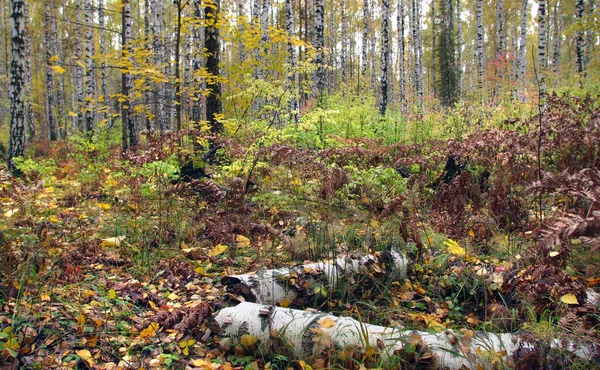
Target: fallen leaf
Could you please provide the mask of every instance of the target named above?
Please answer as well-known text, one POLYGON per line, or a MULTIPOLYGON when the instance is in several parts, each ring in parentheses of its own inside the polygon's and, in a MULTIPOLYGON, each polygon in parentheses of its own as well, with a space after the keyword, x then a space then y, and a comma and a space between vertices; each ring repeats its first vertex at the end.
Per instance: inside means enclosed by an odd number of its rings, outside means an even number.
POLYGON ((82 350, 75 351, 77 355, 89 365, 87 366, 93 367, 95 363, 92 355, 89 350, 82 349, 82 350))
POLYGON ((575 305, 580 304, 574 294, 564 294, 560 299, 563 303, 571 305, 575 305))
POLYGON ((156 336, 156 332, 159 328, 159 327, 158 323, 154 322, 152 322, 149 326, 140 332, 140 337, 143 338, 153 337, 156 336))
POLYGON ((560 253, 556 251, 553 251, 549 253, 550 258, 551 257, 555 257, 559 255, 560 253))
POLYGON ((258 337, 249 334, 245 334, 240 338, 240 342, 244 347, 249 348, 253 347, 256 343, 258 341, 258 337))
POLYGON ((125 239, 125 236, 117 236, 119 237, 114 237, 110 238, 102 239, 100 246, 105 247, 119 247, 121 242, 125 239))
POLYGON ((328 328, 334 326, 335 322, 330 318, 325 318, 318 321, 319 325, 323 328, 328 328))
POLYGON ((105 210, 108 210, 112 207, 107 203, 98 203, 97 206, 98 207, 105 210))
POLYGON ((9 210, 4 213, 4 217, 9 218, 16 214, 19 210, 20 209, 17 208, 9 210))
POLYGON ((460 245, 455 241, 451 239, 448 239, 443 243, 446 247, 448 252, 455 255, 466 255, 466 252, 464 248, 460 247, 460 245))
POLYGON ((242 235, 236 235, 235 241, 236 241, 238 247, 242 248, 245 247, 249 246, 251 242, 250 239, 242 235))
POLYGON ((213 248, 208 254, 210 256, 217 256, 223 254, 229 248, 227 245, 219 244, 213 248))

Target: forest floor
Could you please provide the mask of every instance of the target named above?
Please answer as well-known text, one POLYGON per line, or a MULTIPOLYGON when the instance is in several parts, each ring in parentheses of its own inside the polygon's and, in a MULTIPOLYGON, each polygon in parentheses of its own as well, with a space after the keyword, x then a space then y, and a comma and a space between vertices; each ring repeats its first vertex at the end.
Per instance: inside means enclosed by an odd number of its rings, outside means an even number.
MULTIPOLYGON (((409 259, 407 278, 393 281, 383 265, 372 265, 360 276, 350 276, 334 290, 305 290, 302 300, 279 302, 283 307, 314 308, 385 326, 440 331, 447 329, 504 332, 526 337, 538 346, 508 365, 492 360, 493 366, 525 368, 531 362, 561 368, 594 368, 598 364, 549 347, 552 339, 600 344, 598 303, 587 298, 600 282, 600 101, 589 98, 550 97, 547 116, 516 119, 452 140, 429 139, 416 143, 393 143, 371 138, 350 138, 298 130, 292 136, 266 136, 261 130, 248 128, 220 138, 202 137, 222 147, 208 164, 190 166, 189 132, 144 137, 138 151, 121 154, 118 143, 107 138, 89 142, 75 139, 62 144, 32 143, 28 158, 18 163, 23 175, 16 177, 1 170, 0 279, 0 366, 11 368, 91 368, 100 369, 135 368, 272 369, 324 367, 354 369, 378 366, 357 351, 352 359, 332 356, 310 364, 292 355, 264 357, 247 345, 227 351, 220 348, 218 330, 209 316, 243 298, 220 284, 223 276, 326 259, 341 253, 370 253, 398 247, 409 259)), ((415 368, 433 366, 429 357, 412 355, 407 361, 415 368)))

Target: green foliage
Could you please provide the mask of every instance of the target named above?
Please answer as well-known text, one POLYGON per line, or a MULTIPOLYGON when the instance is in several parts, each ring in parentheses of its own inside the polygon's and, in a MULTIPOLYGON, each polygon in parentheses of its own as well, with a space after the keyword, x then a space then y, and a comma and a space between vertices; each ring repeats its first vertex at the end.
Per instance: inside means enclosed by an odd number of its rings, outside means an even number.
POLYGON ((18 157, 13 159, 16 166, 21 172, 31 178, 36 177, 40 177, 46 181, 50 181, 58 169, 56 162, 53 158, 43 159, 37 161, 30 158, 26 159, 22 157, 18 157))

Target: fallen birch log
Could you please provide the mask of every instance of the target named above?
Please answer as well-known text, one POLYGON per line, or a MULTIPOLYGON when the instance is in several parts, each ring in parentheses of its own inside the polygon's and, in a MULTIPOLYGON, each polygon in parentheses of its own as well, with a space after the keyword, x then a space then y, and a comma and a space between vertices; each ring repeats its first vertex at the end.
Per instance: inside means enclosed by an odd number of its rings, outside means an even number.
MULTIPOLYGON (((515 360, 513 356, 535 350, 533 345, 522 341, 515 335, 507 333, 494 334, 464 330, 460 332, 448 331, 437 333, 390 328, 362 323, 351 318, 334 316, 315 311, 304 311, 245 302, 236 306, 223 309, 214 317, 220 328, 220 344, 226 351, 237 345, 251 346, 265 355, 285 354, 312 363, 329 353, 352 350, 353 354, 362 353, 362 360, 370 360, 375 365, 388 368, 402 360, 398 356, 407 344, 411 344, 410 349, 423 348, 431 354, 432 366, 451 369, 498 368, 515 367, 515 360)), ((571 344, 565 349, 584 359, 592 359, 597 349, 592 345, 575 346, 571 344)), ((565 348, 557 338, 551 346, 555 348, 565 348)))
POLYGON ((273 269, 263 269, 253 273, 238 275, 230 275, 222 278, 221 282, 230 293, 243 296, 246 301, 275 305, 284 301, 294 302, 298 297, 309 295, 324 289, 335 289, 341 277, 355 275, 360 273, 385 274, 387 268, 398 279, 406 278, 407 268, 407 262, 403 253, 393 250, 376 255, 369 255, 357 256, 353 255, 343 256, 331 261, 317 262, 298 266, 273 269))

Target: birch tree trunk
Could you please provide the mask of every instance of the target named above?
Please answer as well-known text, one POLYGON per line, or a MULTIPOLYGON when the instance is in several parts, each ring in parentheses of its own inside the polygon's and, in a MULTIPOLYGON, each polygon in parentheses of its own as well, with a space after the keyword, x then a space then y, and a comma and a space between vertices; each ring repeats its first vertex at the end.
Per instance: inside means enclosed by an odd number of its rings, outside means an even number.
MULTIPOLYGON (((211 76, 216 78, 220 77, 219 60, 220 62, 220 46, 219 31, 217 23, 220 12, 220 0, 205 0, 205 18, 206 22, 205 31, 205 45, 207 56, 206 63, 206 67, 211 76)), ((210 129, 213 134, 219 134, 223 132, 223 124, 218 120, 222 112, 221 89, 221 83, 217 80, 213 78, 207 84, 207 88, 210 92, 206 98, 206 117, 209 122, 210 129)))
MULTIPOLYGON (((107 83, 107 74, 106 51, 106 43, 105 30, 106 24, 105 17, 104 0, 98 0, 98 9, 99 31, 99 50, 102 57, 101 62, 101 85, 99 101, 106 103, 109 99, 107 83)), ((148 11, 149 9, 148 0, 145 0, 145 34, 146 38, 149 37, 149 28, 148 11)), ((102 109, 102 121, 106 121, 107 117, 106 109, 102 109)))
POLYGON ((436 9, 435 5, 436 1, 435 0, 431 2, 431 14, 432 36, 432 41, 431 64, 431 91, 434 97, 438 97, 437 84, 437 70, 438 66, 436 62, 436 56, 439 51, 437 45, 437 38, 438 28, 436 16, 436 9))
POLYGON ((476 48, 477 70, 477 87, 481 95, 483 92, 483 85, 484 63, 484 48, 483 44, 484 40, 483 17, 483 0, 476 0, 476 36, 475 40, 476 48))
POLYGON ((528 0, 521 0, 520 19, 520 27, 519 48, 517 54, 517 74, 516 78, 518 82, 519 88, 519 97, 521 101, 525 102, 526 74, 526 43, 527 29, 528 7, 528 0))
POLYGON ((452 107, 456 102, 457 93, 455 48, 454 37, 454 7, 453 0, 442 0, 440 3, 441 20, 442 22, 440 35, 439 46, 440 87, 438 93, 441 103, 446 107, 452 107))
POLYGON ((317 52, 315 63, 317 67, 315 78, 315 92, 320 102, 322 101, 325 85, 325 70, 324 47, 324 0, 315 0, 315 48, 317 52))
POLYGON ((25 96, 26 122, 27 134, 26 138, 31 141, 35 138, 36 134, 35 120, 33 106, 33 80, 31 64, 32 64, 32 58, 31 53, 32 49, 31 44, 31 31, 28 26, 30 17, 29 14, 29 3, 25 2, 24 14, 26 20, 25 35, 25 96))
POLYGON ((461 10, 461 0, 456 0, 456 16, 457 38, 457 49, 456 47, 457 55, 457 79, 458 83, 457 90, 457 96, 459 100, 461 99, 463 90, 463 61, 462 57, 463 37, 462 29, 461 10))
MULTIPOLYGON (((583 75, 585 68, 585 49, 584 30, 578 30, 576 34, 576 62, 577 72, 581 75, 583 75)), ((576 10, 575 15, 578 22, 582 23, 585 9, 585 0, 576 0, 576 10)), ((583 84, 583 81, 580 76, 580 83, 583 84)))
POLYGON ((586 31, 586 51, 584 61, 586 68, 589 67, 590 63, 591 57, 594 51, 595 42, 594 41, 596 34, 597 27, 594 14, 596 6, 596 0, 588 0, 588 14, 590 25, 586 31))
POLYGON ((25 144, 25 121, 24 88, 26 71, 25 56, 25 31, 27 20, 24 15, 25 11, 25 4, 23 0, 11 0, 12 56, 10 74, 9 94, 10 104, 10 135, 8 155, 8 169, 14 173, 18 173, 12 158, 23 156, 25 144))
POLYGON ((362 44, 361 49, 362 47, 362 67, 361 72, 363 83, 363 85, 366 85, 366 80, 368 64, 368 50, 369 28, 369 5, 368 0, 363 0, 363 25, 362 44))
MULTIPOLYGON (((194 28, 194 41, 196 48, 192 64, 192 74, 195 76, 200 72, 204 65, 204 53, 203 48, 204 44, 203 29, 198 23, 194 28)), ((194 123, 196 129, 199 129, 199 122, 203 120, 202 113, 203 108, 202 103, 202 87, 203 81, 199 78, 195 77, 193 81, 200 86, 195 86, 194 101, 192 105, 192 120, 194 123)), ((197 22, 203 19, 202 12, 202 0, 193 0, 194 17, 197 22)))
POLYGON ((292 42, 291 38, 294 34, 295 30, 294 21, 293 0, 286 0, 285 4, 286 18, 286 31, 289 38, 287 45, 288 57, 288 63, 290 67, 290 71, 288 73, 288 86, 290 93, 289 109, 290 111, 290 120, 297 124, 299 121, 299 103, 298 99, 299 93, 299 83, 297 67, 298 63, 298 58, 295 47, 292 42))
POLYGON ((546 94, 545 67, 547 64, 547 47, 546 14, 547 0, 539 0, 538 5, 538 59, 537 57, 538 71, 539 103, 542 108, 542 112, 545 112, 546 104, 546 94))
MULTIPOLYGON (((55 82, 55 97, 54 97, 56 108, 55 121, 56 121, 60 136, 63 140, 66 138, 68 129, 66 109, 66 98, 64 84, 65 74, 56 76, 55 82)), ((58 36, 59 34, 57 16, 57 11, 53 6, 50 20, 52 25, 51 42, 51 51, 53 56, 58 57, 55 63, 65 69, 64 60, 64 52, 62 52, 62 47, 58 36)), ((55 2, 50 2, 54 6, 55 2)))
POLYGON ((561 28, 561 24, 560 20, 561 16, 560 10, 561 8, 561 4, 560 0, 556 0, 554 4, 553 11, 553 25, 552 23, 553 31, 553 45, 552 62, 553 72, 558 72, 560 67, 561 61, 562 36, 560 28, 561 28))
POLYGON ((344 85, 348 82, 348 63, 349 55, 348 49, 349 37, 348 29, 347 0, 341 0, 341 33, 342 31, 341 40, 341 56, 340 65, 341 71, 341 80, 344 85))
MULTIPOLYGON (((152 25, 154 60, 155 67, 158 69, 162 69, 165 62, 165 56, 164 45, 162 35, 162 24, 161 17, 163 13, 163 2, 160 0, 152 0, 151 6, 152 8, 152 25)), ((165 94, 164 83, 157 82, 154 91, 154 113, 157 124, 155 128, 160 130, 162 134, 167 128, 165 109, 165 94)))
MULTIPOLYGON (((130 91, 132 82, 130 74, 127 67, 123 67, 121 76, 123 101, 121 105, 122 123, 122 131, 123 149, 134 148, 137 146, 137 134, 134 121, 132 105, 130 97, 130 91)), ((128 0, 123 0, 122 17, 122 33, 121 46, 124 59, 131 53, 131 47, 129 43, 132 38, 133 20, 131 13, 131 6, 128 0)))
POLYGON ((246 18, 244 14, 244 0, 237 0, 237 12, 239 32, 240 35, 237 46, 238 50, 237 51, 238 63, 242 63, 245 59, 245 48, 243 40, 244 26, 243 26, 246 22, 246 18))
POLYGON ((379 113, 381 117, 384 117, 386 113, 388 102, 388 92, 389 88, 388 75, 388 69, 390 56, 389 37, 389 0, 382 0, 382 42, 381 65, 381 91, 379 113))
POLYGON ((496 29, 496 36, 497 40, 496 51, 496 60, 497 66, 496 71, 498 80, 497 89, 497 96, 501 95, 502 89, 504 69, 505 44, 505 19, 504 0, 496 0, 496 22, 497 20, 496 29))
POLYGON ((53 79, 53 66, 52 39, 51 35, 52 31, 52 23, 51 19, 53 15, 52 3, 49 0, 45 5, 45 38, 46 60, 46 109, 47 123, 49 138, 52 142, 58 140, 55 117, 55 113, 54 92, 55 94, 53 79))
POLYGON ((92 26, 93 6, 92 0, 85 0, 85 37, 86 41, 85 54, 86 76, 86 90, 85 103, 86 107, 85 112, 85 131, 88 138, 92 137, 94 132, 94 126, 96 115, 94 103, 96 95, 96 79, 95 68, 93 59, 94 51, 94 34, 92 26))
MULTIPOLYGON (((74 80, 75 92, 75 109, 76 115, 74 124, 76 130, 85 129, 84 124, 84 117, 83 113, 84 103, 84 68, 78 63, 83 63, 82 59, 83 59, 82 45, 83 41, 81 32, 76 32, 75 43, 75 58, 76 60, 74 74, 75 82, 74 80)), ((75 0, 76 24, 81 25, 82 24, 81 17, 81 6, 82 0, 75 0)))
POLYGON ((404 0, 398 0, 397 5, 398 44, 399 73, 399 84, 400 84, 398 97, 400 101, 400 110, 402 114, 406 114, 407 109, 406 104, 406 83, 405 60, 405 41, 404 37, 405 23, 405 11, 404 13, 405 5, 404 0))
MULTIPOLYGON (((463 369, 491 369, 500 367, 513 368, 516 362, 513 356, 536 350, 535 346, 510 333, 496 333, 445 330, 439 333, 392 328, 368 324, 346 317, 338 317, 317 311, 303 311, 244 302, 237 306, 222 309, 214 318, 219 327, 220 348, 229 349, 242 343, 242 336, 247 335, 255 337, 255 350, 259 353, 269 356, 281 354, 313 363, 316 359, 323 358, 322 354, 349 349, 359 352, 367 361, 365 365, 370 367, 381 366, 377 360, 381 358, 384 368, 396 368, 403 359, 394 358, 406 344, 413 351, 420 347, 434 355, 428 364, 424 364, 426 368, 463 369)), ((564 349, 583 359, 591 360, 598 349, 594 344, 562 343, 556 338, 549 343, 551 348, 564 349)))
POLYGON ((414 75, 416 91, 417 105, 419 113, 423 113, 424 83, 423 78, 423 63, 422 59, 423 53, 422 35, 421 16, 421 0, 412 0, 412 8, 413 16, 412 14, 413 49, 415 62, 414 63, 414 75))

